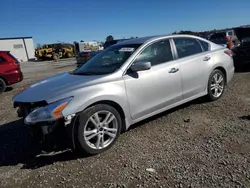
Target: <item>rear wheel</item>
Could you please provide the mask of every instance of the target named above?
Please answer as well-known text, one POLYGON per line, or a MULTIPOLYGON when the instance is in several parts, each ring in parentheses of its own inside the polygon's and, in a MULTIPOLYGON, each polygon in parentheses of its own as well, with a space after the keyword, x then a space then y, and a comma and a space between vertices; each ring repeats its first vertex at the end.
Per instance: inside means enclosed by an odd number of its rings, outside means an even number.
POLYGON ((221 70, 215 69, 211 74, 209 78, 208 85, 208 97, 210 101, 214 101, 220 98, 224 92, 226 82, 225 77, 225 76, 221 70))
POLYGON ((101 153, 107 150, 112 147, 115 143, 121 132, 122 121, 120 115, 115 108, 105 104, 98 104, 87 109, 80 114, 77 125, 75 131, 74 138, 76 142, 77 150, 81 153, 92 155, 101 153))
POLYGON ((0 93, 3 93, 6 89, 6 84, 4 80, 0 78, 0 93))

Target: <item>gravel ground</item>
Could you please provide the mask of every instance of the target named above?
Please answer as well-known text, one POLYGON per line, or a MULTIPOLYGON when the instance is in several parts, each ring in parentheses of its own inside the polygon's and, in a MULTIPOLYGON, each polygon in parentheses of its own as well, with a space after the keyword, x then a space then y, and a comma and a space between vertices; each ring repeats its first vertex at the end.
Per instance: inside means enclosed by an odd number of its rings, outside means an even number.
POLYGON ((0 149, 0 187, 73 187, 146 187, 250 187, 250 110, 249 106, 250 98, 250 73, 237 73, 221 99, 215 102, 207 103, 201 99, 197 100, 154 117, 135 125, 128 131, 122 134, 113 148, 103 154, 85 158, 76 158, 71 152, 66 152, 55 155, 34 157, 35 149, 31 144, 25 128, 17 117, 12 105, 11 98, 20 90, 28 84, 47 76, 57 73, 74 69, 74 60, 55 63, 48 62, 34 63, 24 63, 22 67, 25 77, 24 81, 16 85, 0 96, 0 149))

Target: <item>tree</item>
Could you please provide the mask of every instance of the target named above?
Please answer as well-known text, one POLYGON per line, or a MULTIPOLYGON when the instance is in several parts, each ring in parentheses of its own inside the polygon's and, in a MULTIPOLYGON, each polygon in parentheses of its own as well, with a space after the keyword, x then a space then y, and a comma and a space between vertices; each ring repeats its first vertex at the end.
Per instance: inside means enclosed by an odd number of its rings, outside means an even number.
POLYGON ((110 42, 114 40, 114 39, 112 35, 110 35, 106 37, 106 42, 110 42))
POLYGON ((38 43, 37 46, 37 48, 41 48, 42 45, 38 43))

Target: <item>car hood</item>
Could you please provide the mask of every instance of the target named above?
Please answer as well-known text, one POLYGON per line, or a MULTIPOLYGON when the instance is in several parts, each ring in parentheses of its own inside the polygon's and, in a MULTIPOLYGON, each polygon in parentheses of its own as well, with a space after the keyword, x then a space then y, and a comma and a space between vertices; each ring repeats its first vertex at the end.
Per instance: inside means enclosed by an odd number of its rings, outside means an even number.
POLYGON ((68 73, 62 73, 44 79, 39 81, 36 83, 31 85, 27 88, 15 96, 13 99, 14 102, 33 102, 46 101, 49 103, 51 99, 64 94, 86 86, 94 84, 101 81, 99 80, 104 76, 102 75, 86 75, 88 76, 80 75, 75 75, 68 73))
POLYGON ((240 41, 246 37, 250 37, 250 28, 236 28, 234 29, 235 33, 235 34, 240 41))

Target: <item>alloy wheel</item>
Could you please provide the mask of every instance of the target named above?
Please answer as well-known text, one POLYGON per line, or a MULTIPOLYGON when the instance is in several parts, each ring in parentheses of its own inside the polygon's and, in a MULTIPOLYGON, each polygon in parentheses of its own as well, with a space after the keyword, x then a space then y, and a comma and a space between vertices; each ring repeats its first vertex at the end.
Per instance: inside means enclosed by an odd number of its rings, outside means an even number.
POLYGON ((84 139, 88 146, 92 148, 97 150, 106 148, 107 147, 114 141, 117 136, 118 130, 118 122, 114 114, 108 111, 99 111, 95 113, 94 113, 87 121, 84 128, 84 134, 83 132, 84 139))
POLYGON ((214 75, 212 79, 212 82, 210 86, 211 91, 213 96, 216 98, 220 97, 222 95, 224 88, 224 79, 223 75, 222 75, 218 73, 214 74, 214 75))

